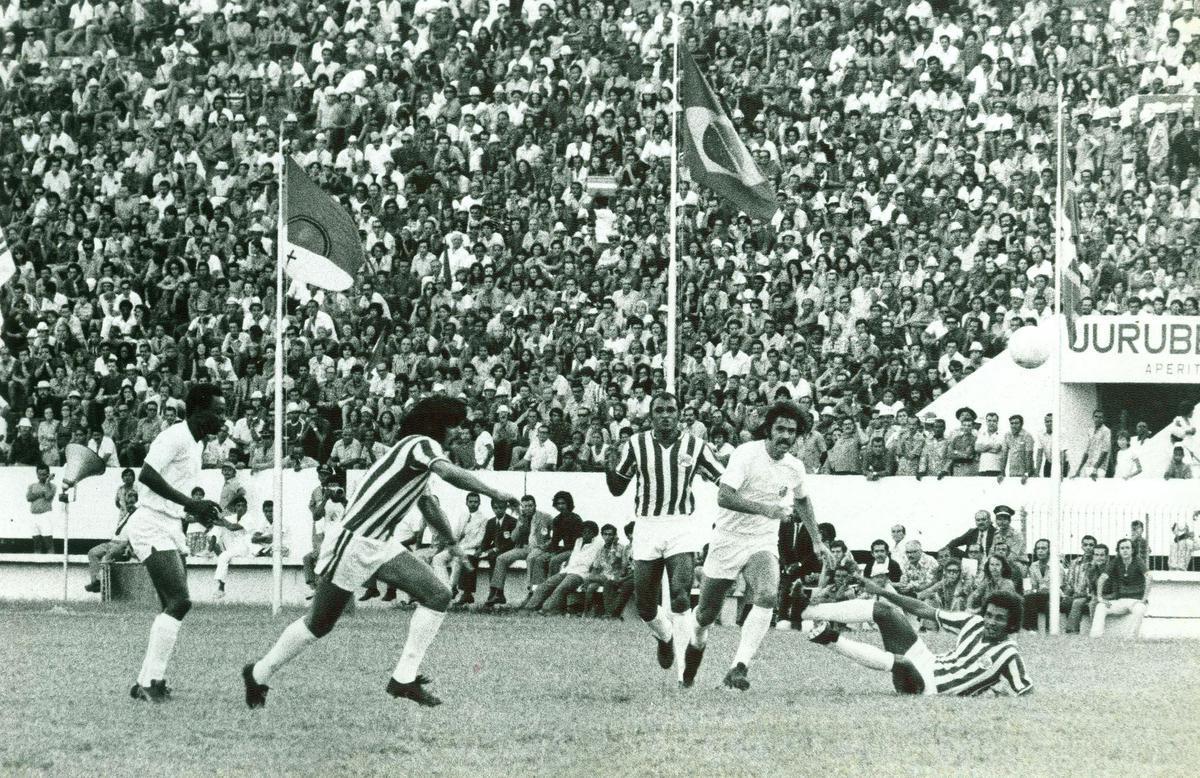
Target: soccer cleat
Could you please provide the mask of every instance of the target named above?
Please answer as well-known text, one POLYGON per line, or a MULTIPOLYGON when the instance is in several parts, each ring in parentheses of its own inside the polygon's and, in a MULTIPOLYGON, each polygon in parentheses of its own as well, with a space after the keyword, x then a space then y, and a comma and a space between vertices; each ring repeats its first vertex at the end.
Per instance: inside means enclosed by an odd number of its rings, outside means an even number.
POLYGON ((170 699, 170 694, 163 681, 151 681, 150 686, 142 686, 136 683, 131 687, 130 694, 131 698, 138 701, 144 701, 159 704, 166 702, 170 699))
POLYGON ((832 623, 826 622, 818 622, 809 632, 807 636, 810 641, 819 645, 828 645, 837 641, 839 637, 839 633, 832 623))
POLYGON ((248 663, 243 667, 242 674, 245 690, 245 701, 248 707, 252 709, 261 708, 265 706, 267 693, 269 689, 268 685, 261 684, 256 681, 253 676, 253 671, 254 663, 248 663))
POLYGON ((358 602, 363 602, 380 597, 380 593, 377 588, 366 589, 363 595, 359 598, 358 602))
POLYGON ((381 600, 383 602, 394 602, 397 598, 397 591, 396 587, 389 586, 386 591, 381 600))
POLYGON ((670 669, 674 663, 674 650, 673 637, 665 641, 655 638, 657 645, 657 660, 661 668, 666 669, 670 669))
POLYGON ((223 600, 226 595, 225 589, 218 589, 214 594, 214 600, 223 600))
POLYGON ((93 581, 84 586, 85 592, 96 593, 101 593, 101 586, 99 581, 93 581))
POLYGON ((487 608, 492 608, 498 605, 507 605, 507 600, 503 593, 495 593, 487 599, 483 606, 487 608))
POLYGON ((428 692, 424 687, 432 681, 423 675, 418 675, 413 681, 406 683, 399 682, 394 678, 389 679, 386 692, 393 697, 410 699, 425 707, 435 707, 442 703, 441 699, 428 692))
POLYGON ((704 655, 704 648, 696 647, 689 643, 685 648, 684 661, 684 669, 681 684, 684 688, 691 688, 694 684, 695 678, 697 674, 704 655))
POLYGON ((748 690, 750 686, 747 676, 748 672, 746 665, 739 662, 727 672, 723 680, 724 686, 737 689, 743 691, 748 690))

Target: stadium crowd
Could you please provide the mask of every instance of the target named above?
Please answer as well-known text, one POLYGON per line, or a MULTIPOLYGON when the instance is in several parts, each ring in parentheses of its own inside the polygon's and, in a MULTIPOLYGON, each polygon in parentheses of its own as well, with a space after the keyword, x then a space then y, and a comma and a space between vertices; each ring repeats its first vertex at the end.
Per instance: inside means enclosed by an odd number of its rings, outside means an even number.
POLYGON ((475 427, 453 450, 457 462, 490 469, 599 470, 624 433, 645 423, 652 391, 664 386, 672 43, 681 39, 719 93, 782 207, 771 224, 755 221, 685 180, 680 184, 678 389, 688 427, 727 452, 760 421, 768 402, 784 395, 799 401, 815 422, 798 451, 814 472, 948 475, 1040 473, 1042 420, 1011 420, 964 408, 962 431, 917 416, 926 405, 1004 349, 1009 333, 1052 312, 1055 88, 1065 85, 1081 313, 1197 313, 1200 140, 1189 95, 1200 74, 1195 50, 1200 23, 1189 0, 1001 3, 900 0, 830 3, 772 0, 691 3, 649 2, 405 2, 0 0, 0 221, 18 273, 4 288, 0 383, 7 462, 58 465, 66 441, 85 442, 123 466, 137 466, 158 429, 176 419, 186 385, 201 378, 221 382, 230 400, 230 427, 206 445, 205 464, 270 468, 277 152, 280 141, 359 221, 369 262, 346 294, 293 285, 286 300, 286 430, 290 466, 364 467, 395 439, 397 420, 418 397, 442 392, 466 398, 475 427))

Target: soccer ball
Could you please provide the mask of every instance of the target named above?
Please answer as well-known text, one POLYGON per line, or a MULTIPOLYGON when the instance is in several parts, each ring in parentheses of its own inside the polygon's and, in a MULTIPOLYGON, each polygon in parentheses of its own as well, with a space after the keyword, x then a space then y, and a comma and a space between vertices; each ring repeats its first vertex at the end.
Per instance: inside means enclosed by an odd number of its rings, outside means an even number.
POLYGON ((1008 342, 1008 352, 1015 363, 1024 368, 1031 369, 1039 367, 1045 363, 1049 356, 1050 348, 1050 334, 1048 328, 1041 326, 1024 326, 1013 333, 1008 342))

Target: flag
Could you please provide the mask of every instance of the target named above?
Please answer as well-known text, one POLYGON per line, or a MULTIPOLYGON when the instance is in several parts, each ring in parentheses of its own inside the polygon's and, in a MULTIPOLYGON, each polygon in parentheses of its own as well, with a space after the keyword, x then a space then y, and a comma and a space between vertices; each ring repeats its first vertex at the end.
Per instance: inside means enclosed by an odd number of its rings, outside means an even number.
POLYGON ((287 233, 281 236, 282 255, 286 260, 285 271, 294 279, 326 290, 341 291, 351 287, 354 274, 364 262, 365 255, 357 226, 351 216, 315 183, 298 163, 289 155, 285 157, 285 201, 283 219, 287 233))
POLYGON ((685 48, 679 50, 680 76, 679 96, 684 120, 684 159, 693 179, 707 187, 747 214, 769 221, 778 209, 772 186, 759 170, 712 89, 685 48))
POLYGON ((7 283, 16 273, 16 269, 15 262, 2 228, 0 228, 0 285, 7 283))

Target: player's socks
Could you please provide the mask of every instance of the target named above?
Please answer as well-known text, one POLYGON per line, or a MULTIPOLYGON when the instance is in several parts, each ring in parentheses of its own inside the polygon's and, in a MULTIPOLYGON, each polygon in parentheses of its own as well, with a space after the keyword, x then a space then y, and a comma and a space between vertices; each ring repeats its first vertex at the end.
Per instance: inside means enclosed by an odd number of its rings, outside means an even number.
POLYGON ((252 673, 253 679, 260 684, 266 684, 275 672, 298 655, 308 646, 317 640, 306 624, 304 617, 295 621, 285 629, 269 652, 255 664, 252 673))
POLYGON ((741 629, 741 635, 734 661, 735 666, 740 663, 748 666, 755 655, 764 637, 770 629, 774 609, 757 606, 752 607, 745 620, 741 629))
POLYGON ((840 637, 837 641, 828 644, 830 649, 868 668, 886 672, 892 669, 895 659, 894 655, 882 649, 875 646, 850 640, 840 637))
POLYGON ((690 644, 700 649, 705 649, 707 641, 708 627, 700 625, 696 616, 696 611, 693 609, 687 616, 689 622, 690 644))
POLYGON ((655 617, 646 623, 649 628, 656 638, 661 642, 669 642, 672 638, 671 613, 660 606, 657 611, 655 617))
POLYGON ((423 606, 418 605, 410 621, 408 634, 403 651, 392 677, 400 684, 412 683, 417 678, 417 671, 427 649, 437 634, 446 614, 423 606))
POLYGON ((803 618, 815 621, 827 621, 843 623, 854 623, 869 622, 873 620, 875 601, 858 599, 841 602, 810 605, 803 613, 803 618))
POLYGON ((143 663, 137 681, 140 686, 149 687, 152 681, 163 679, 175 645, 182 622, 164 613, 159 613, 153 622, 143 663))

